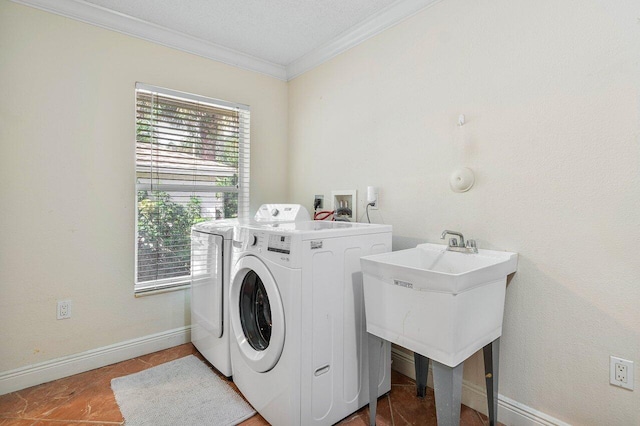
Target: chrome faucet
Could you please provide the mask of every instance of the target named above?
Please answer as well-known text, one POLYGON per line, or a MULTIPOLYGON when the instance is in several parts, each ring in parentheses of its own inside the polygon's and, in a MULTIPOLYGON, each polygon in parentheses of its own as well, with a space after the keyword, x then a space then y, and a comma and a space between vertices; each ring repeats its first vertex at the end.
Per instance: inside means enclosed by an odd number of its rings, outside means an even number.
MULTIPOLYGON (((445 239, 446 235, 448 234, 458 236, 460 239, 460 244, 459 246, 463 247, 465 246, 465 242, 463 234, 459 232, 447 230, 444 230, 441 235, 441 239, 445 239)), ((456 238, 452 238, 449 242, 449 246, 458 246, 458 241, 456 238)))
POLYGON ((463 234, 455 231, 446 230, 441 233, 441 239, 445 239, 446 235, 452 235, 456 236, 460 238, 460 242, 458 245, 458 240, 455 238, 450 238, 447 250, 452 251, 467 253, 479 253, 476 245, 476 241, 472 239, 465 241, 463 234))

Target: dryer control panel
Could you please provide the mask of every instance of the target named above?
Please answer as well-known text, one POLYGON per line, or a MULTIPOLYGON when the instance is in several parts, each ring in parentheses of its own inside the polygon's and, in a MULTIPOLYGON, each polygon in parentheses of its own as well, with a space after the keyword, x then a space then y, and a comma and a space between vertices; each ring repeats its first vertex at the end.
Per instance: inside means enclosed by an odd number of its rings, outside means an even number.
POLYGON ((307 209, 301 205, 293 204, 263 204, 255 214, 254 219, 256 222, 277 223, 287 222, 310 221, 311 219, 307 209))

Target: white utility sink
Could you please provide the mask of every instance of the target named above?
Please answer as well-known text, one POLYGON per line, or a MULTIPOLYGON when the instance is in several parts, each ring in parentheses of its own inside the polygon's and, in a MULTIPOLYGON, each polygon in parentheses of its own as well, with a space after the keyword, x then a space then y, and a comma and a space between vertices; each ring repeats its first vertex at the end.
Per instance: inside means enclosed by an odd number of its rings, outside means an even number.
POLYGON ((449 366, 454 367, 462 362, 476 351, 501 336, 507 276, 517 270, 517 254, 513 253, 479 249, 477 253, 464 253, 448 251, 446 245, 430 244, 420 244, 416 248, 362 257, 361 262, 363 274, 367 328, 368 332, 449 366))

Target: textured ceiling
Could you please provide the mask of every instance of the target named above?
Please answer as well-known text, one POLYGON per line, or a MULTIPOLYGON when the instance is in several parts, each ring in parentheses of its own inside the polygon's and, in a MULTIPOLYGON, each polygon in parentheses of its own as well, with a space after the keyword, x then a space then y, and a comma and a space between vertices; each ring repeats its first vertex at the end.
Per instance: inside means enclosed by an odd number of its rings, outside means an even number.
POLYGON ((277 64, 285 66, 334 39, 358 24, 400 0, 178 0, 84 0, 89 3, 176 31, 277 64))

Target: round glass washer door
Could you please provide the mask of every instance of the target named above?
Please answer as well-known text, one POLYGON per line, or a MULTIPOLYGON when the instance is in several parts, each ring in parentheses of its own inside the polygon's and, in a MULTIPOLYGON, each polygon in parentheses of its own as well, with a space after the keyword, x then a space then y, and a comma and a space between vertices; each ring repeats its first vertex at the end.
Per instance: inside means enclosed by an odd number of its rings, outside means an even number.
POLYGON ((254 256, 245 256, 239 260, 235 267, 235 272, 230 291, 230 314, 233 331, 240 353, 249 366, 257 372, 266 372, 273 368, 279 360, 284 345, 285 333, 284 312, 280 294, 274 278, 264 263, 254 256))

